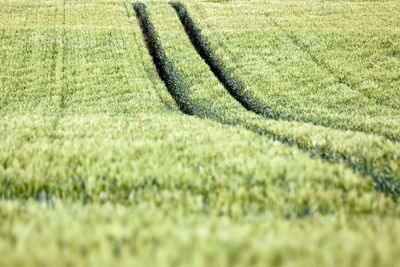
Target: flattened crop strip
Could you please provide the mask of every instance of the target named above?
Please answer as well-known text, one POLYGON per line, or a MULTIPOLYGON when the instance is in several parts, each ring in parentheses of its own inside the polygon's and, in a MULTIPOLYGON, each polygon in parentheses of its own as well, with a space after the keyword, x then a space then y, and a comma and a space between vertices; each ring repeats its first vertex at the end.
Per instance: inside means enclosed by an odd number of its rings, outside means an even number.
MULTIPOLYGON (((169 92, 183 113, 196 116, 205 119, 211 119, 223 124, 237 127, 240 126, 255 133, 272 138, 280 142, 291 146, 295 145, 300 149, 308 153, 313 157, 317 156, 329 162, 333 163, 344 164, 354 171, 362 175, 372 177, 376 190, 392 197, 396 200, 400 193, 400 183, 391 173, 387 174, 374 168, 368 162, 353 162, 352 156, 342 155, 333 152, 327 151, 323 148, 315 148, 311 149, 308 147, 297 143, 296 141, 284 136, 277 136, 264 128, 237 118, 221 116, 212 112, 207 108, 198 103, 189 96, 189 89, 181 77, 167 57, 158 38, 156 31, 151 21, 147 12, 146 7, 143 3, 134 3, 133 7, 137 15, 147 47, 157 69, 159 75, 165 84, 169 92)), ((180 4, 170 4, 179 9, 180 4)))

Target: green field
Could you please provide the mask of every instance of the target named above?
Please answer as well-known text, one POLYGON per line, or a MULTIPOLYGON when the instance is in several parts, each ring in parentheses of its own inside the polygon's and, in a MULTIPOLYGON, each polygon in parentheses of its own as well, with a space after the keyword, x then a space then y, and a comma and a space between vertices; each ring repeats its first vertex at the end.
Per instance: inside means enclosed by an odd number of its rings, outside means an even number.
POLYGON ((0 0, 0 266, 320 266, 396 266, 400 260, 400 1, 237 0, 189 0, 174 2, 159 0, 135 2, 124 0, 0 0))

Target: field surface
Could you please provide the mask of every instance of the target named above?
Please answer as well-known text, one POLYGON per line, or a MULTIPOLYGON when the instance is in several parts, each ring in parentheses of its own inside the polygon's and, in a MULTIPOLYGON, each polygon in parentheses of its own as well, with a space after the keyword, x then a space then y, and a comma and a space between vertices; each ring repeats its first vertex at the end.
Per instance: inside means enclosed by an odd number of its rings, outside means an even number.
POLYGON ((397 266, 400 258, 400 1, 318 1, 314 0, 184 1, 65 0, 0 0, 0 266, 348 266, 397 266))

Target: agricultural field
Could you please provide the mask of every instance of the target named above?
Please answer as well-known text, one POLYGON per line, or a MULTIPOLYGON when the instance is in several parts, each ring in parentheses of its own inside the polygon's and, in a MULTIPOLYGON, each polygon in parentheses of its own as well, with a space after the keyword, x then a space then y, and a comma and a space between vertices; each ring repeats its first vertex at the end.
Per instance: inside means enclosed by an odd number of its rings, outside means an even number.
POLYGON ((364 266, 396 266, 400 261, 400 50, 400 1, 234 0, 129 1, 125 0, 0 0, 0 266, 364 266))

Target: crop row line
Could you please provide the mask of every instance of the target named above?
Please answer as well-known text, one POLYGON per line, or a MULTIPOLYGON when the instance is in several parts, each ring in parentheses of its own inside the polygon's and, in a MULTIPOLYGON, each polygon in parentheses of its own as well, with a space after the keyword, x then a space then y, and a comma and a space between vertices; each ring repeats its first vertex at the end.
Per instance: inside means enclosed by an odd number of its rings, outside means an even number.
MULTIPOLYGON (((352 90, 358 92, 370 101, 379 106, 387 107, 375 99, 365 94, 360 88, 360 83, 352 80, 346 75, 338 75, 337 71, 325 61, 319 58, 311 51, 310 47, 299 39, 293 32, 288 30, 284 30, 281 25, 271 18, 270 20, 275 26, 284 31, 293 44, 295 45, 310 58, 313 63, 317 66, 325 71, 334 78, 337 83, 346 86, 352 90)), ((384 136, 387 138, 396 141, 395 139, 388 136, 384 136)))

